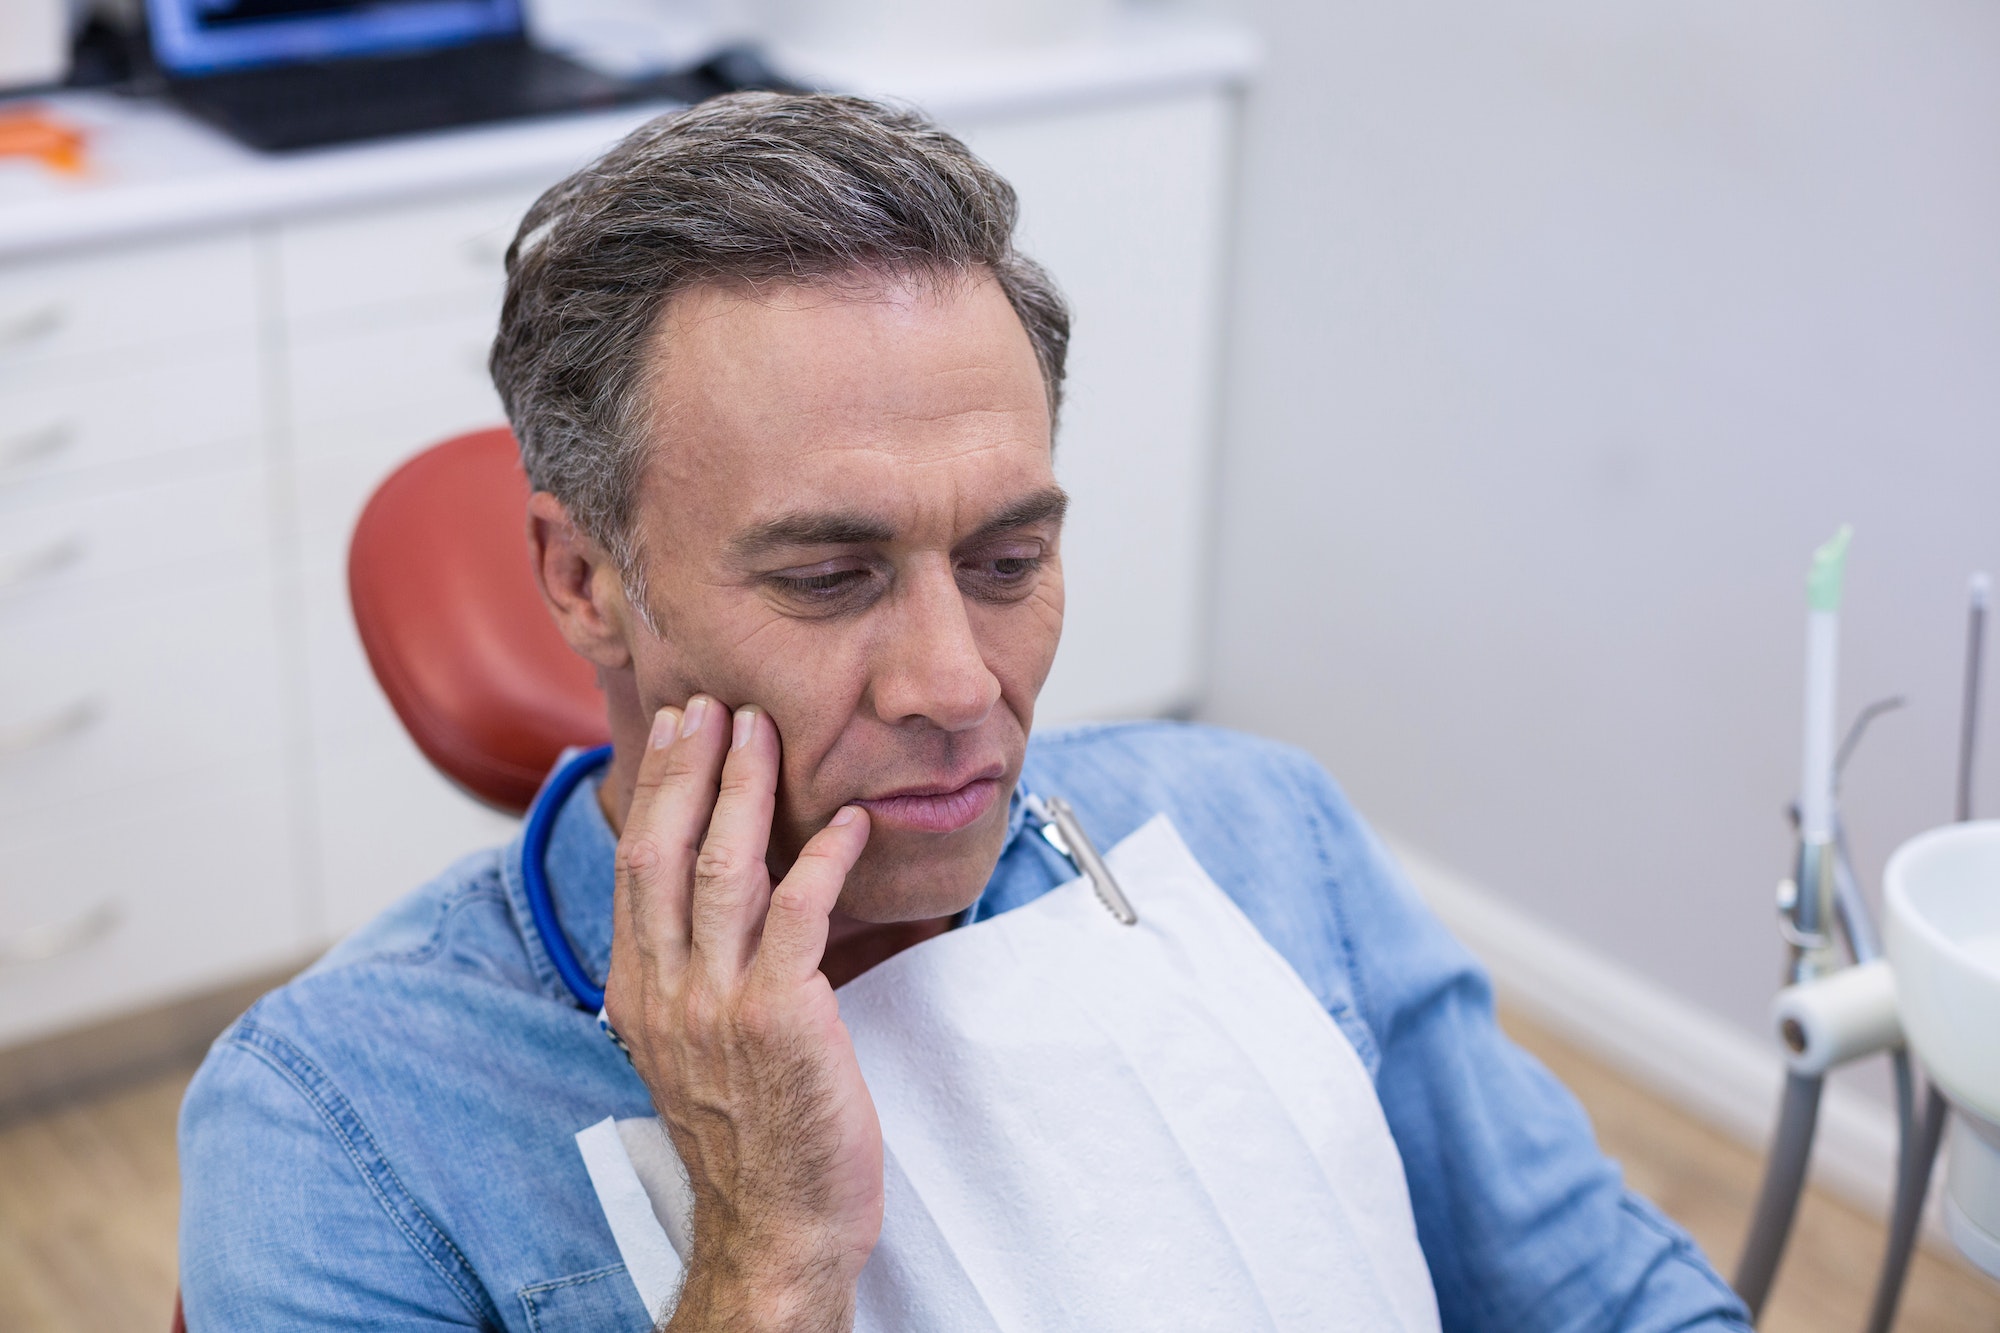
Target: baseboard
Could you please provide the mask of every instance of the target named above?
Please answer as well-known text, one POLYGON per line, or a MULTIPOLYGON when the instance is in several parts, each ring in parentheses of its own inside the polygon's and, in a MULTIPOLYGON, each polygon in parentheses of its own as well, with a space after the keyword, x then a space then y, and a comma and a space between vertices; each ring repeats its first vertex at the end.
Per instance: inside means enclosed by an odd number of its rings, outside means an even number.
POLYGON ((297 974, 311 959, 303 959, 294 964, 258 974, 163 1005, 0 1049, 0 1123, 111 1089, 139 1078, 199 1059, 213 1039, 263 994, 297 974))
MULTIPOLYGON (((1773 1129, 1785 1068, 1775 1040, 1767 1043, 1666 990, 1650 979, 1542 923, 1400 840, 1389 838, 1390 845, 1419 895, 1487 967, 1501 996, 1540 1025, 1721 1132, 1763 1153, 1773 1129)), ((1894 1111, 1832 1083, 1822 1098, 1810 1180, 1877 1217, 1886 1217, 1894 1191, 1897 1130, 1894 1111)))

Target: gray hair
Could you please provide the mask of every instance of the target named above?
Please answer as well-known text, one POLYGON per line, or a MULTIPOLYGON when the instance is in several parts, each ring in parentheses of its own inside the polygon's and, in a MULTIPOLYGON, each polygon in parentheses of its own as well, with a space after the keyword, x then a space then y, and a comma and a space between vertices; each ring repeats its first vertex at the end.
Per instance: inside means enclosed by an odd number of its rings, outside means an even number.
POLYGON ((1060 404, 1069 332, 1069 311, 1047 272, 1012 247, 1019 205, 1010 185, 955 138, 915 112, 845 96, 742 93, 718 98, 647 123, 590 165, 550 189, 528 210, 506 255, 507 289, 489 365, 533 487, 555 494, 579 528, 609 552, 644 616, 643 554, 633 532, 632 500, 645 464, 647 417, 644 354, 668 300, 702 283, 808 282, 857 274, 914 274, 934 278, 988 272, 1005 293, 1034 347, 1053 419, 1060 404))

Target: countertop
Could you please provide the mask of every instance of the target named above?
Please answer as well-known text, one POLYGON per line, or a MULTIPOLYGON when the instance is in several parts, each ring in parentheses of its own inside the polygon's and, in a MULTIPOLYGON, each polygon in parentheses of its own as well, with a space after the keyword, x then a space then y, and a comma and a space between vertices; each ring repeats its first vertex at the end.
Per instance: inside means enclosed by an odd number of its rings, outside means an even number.
MULTIPOLYGON (((645 106, 413 136, 345 147, 271 156, 258 154, 157 100, 76 91, 33 99, 86 130, 89 138, 90 171, 66 178, 25 160, 0 163, 0 260, 329 210, 539 177, 551 179, 583 164, 665 106, 645 106)), ((1000 119, 1092 102, 1150 96, 1246 81, 1259 58, 1256 40, 1241 28, 1181 17, 1136 16, 1090 36, 1041 49, 947 56, 831 54, 779 49, 773 62, 800 82, 915 103, 948 125, 1000 119)))

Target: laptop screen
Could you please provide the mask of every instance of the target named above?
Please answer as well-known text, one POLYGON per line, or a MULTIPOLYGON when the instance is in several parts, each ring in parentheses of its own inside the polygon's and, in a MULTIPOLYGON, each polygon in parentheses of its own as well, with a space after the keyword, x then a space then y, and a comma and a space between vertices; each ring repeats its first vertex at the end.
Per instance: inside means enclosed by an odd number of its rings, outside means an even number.
POLYGON ((429 48, 481 38, 517 34, 523 29, 518 0, 146 0, 155 56, 164 70, 183 75, 299 61, 429 48))

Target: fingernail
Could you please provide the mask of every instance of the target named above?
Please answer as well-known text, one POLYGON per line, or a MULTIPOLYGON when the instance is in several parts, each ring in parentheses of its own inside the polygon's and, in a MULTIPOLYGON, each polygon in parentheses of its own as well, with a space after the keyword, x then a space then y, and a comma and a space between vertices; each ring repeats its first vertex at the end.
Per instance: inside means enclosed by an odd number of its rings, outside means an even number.
POLYGON ((674 741, 680 720, 680 711, 670 708, 663 708, 657 714, 649 736, 649 743, 652 749, 664 749, 669 747, 674 741))
POLYGON ((709 702, 705 696, 696 695, 688 701, 681 723, 679 733, 680 737, 689 737, 699 730, 709 702))
POLYGON ((844 806, 830 819, 830 827, 840 827, 854 822, 860 813, 857 807, 851 806, 844 806))
POLYGON ((747 706, 736 711, 734 715, 731 749, 738 750, 747 745, 754 733, 756 713, 754 706, 747 706))

